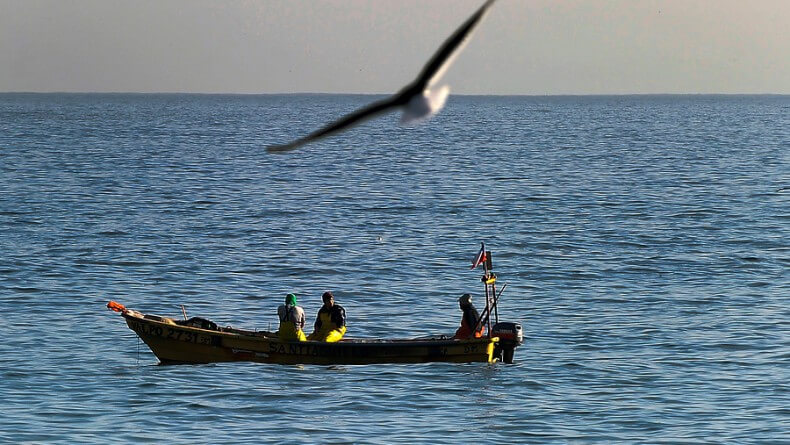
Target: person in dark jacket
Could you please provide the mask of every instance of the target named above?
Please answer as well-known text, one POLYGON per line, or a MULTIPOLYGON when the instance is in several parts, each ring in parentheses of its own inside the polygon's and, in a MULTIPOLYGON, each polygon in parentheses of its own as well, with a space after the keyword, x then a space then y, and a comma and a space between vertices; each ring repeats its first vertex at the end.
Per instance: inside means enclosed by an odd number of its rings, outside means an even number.
POLYGON ((480 317, 478 312, 472 303, 470 294, 464 294, 459 299, 459 305, 463 313, 461 323, 453 338, 460 339, 464 339, 472 337, 479 338, 485 334, 485 326, 480 325, 477 331, 473 331, 477 327, 480 317))
POLYGON ((346 331, 346 316, 344 308, 334 302, 334 297, 332 293, 328 291, 322 295, 323 305, 318 312, 314 326, 314 332, 307 337, 308 340, 331 342, 337 342, 342 338, 346 331))

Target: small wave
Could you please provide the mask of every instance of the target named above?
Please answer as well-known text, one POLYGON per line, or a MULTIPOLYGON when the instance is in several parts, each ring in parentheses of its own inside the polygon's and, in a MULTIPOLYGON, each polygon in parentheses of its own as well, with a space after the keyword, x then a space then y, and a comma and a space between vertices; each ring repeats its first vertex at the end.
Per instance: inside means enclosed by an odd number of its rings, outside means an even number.
POLYGON ((99 235, 112 237, 119 236, 126 236, 130 234, 129 232, 118 230, 111 230, 107 231, 103 231, 96 233, 99 235))
POLYGON ((26 293, 24 294, 41 292, 41 289, 34 287, 10 287, 9 290, 19 293, 26 293))

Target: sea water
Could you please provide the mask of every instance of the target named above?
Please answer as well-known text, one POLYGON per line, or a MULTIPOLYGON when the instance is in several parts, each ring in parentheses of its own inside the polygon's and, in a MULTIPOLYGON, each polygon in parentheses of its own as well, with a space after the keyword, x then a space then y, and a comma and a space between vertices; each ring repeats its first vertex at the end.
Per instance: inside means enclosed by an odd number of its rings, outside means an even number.
POLYGON ((0 107, 0 442, 11 443, 551 443, 790 443, 790 96, 451 97, 445 110, 425 125, 403 129, 392 114, 284 155, 267 154, 264 147, 298 138, 379 97, 347 95, 265 95, 1 94, 0 107), (253 329, 277 329, 276 309, 287 293, 295 292, 312 323, 323 291, 330 289, 348 314, 348 337, 412 337, 453 333, 461 318, 456 299, 466 292, 482 307, 480 270, 469 269, 482 241, 491 250, 501 289, 500 320, 521 322, 525 339, 513 365, 461 364, 292 366, 245 363, 163 366, 105 303, 113 299, 139 311, 181 317, 181 309, 224 325, 253 329))

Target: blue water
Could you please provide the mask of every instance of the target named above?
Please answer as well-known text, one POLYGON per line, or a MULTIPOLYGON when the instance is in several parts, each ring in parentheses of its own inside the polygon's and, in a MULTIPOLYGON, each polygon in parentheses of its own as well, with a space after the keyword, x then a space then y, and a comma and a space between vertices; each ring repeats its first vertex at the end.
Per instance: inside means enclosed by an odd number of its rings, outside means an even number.
POLYGON ((427 125, 401 129, 391 115, 286 155, 268 155, 262 147, 298 137, 375 98, 368 96, 301 95, 285 96, 0 94, 0 443, 166 443, 790 443, 790 96, 451 97, 445 110, 427 125), (457 296, 470 291, 481 305, 479 273, 468 268, 482 240, 494 253, 494 266, 506 288, 500 306, 501 319, 522 322, 526 341, 512 365, 456 364, 337 366, 286 366, 243 363, 164 367, 105 304, 111 299, 142 311, 179 317, 180 306, 223 325, 263 329, 276 328, 276 308, 286 293, 295 291, 310 318, 319 309, 321 292, 330 288, 349 315, 349 337, 401 337, 452 333, 460 320, 457 296))

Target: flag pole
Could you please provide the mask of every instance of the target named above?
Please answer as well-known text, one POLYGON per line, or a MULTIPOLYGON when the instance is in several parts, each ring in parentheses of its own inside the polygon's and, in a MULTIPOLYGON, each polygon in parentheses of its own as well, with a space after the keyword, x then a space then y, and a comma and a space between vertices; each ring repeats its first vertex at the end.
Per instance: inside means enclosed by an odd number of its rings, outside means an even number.
MULTIPOLYGON (((490 314, 492 308, 491 301, 492 296, 491 295, 489 283, 491 270, 490 269, 491 261, 489 257, 489 254, 485 247, 484 243, 481 242, 481 250, 482 256, 485 260, 483 262, 484 270, 484 274, 482 280, 485 285, 485 290, 486 306, 484 312, 490 314)), ((488 336, 490 337, 491 333, 490 318, 489 316, 487 325, 488 329, 488 336)))
POLYGON ((498 314, 498 309, 496 301, 497 294, 496 289, 496 281, 497 277, 493 270, 493 260, 491 251, 486 251, 485 256, 486 260, 485 265, 486 274, 484 278, 486 286, 487 305, 488 313, 487 324, 490 337, 491 327, 491 312, 493 312, 495 316, 495 323, 499 323, 498 314))
MULTIPOLYGON (((498 310, 496 306, 496 276, 492 271, 492 257, 491 252, 487 251, 484 242, 481 242, 481 248, 472 265, 473 269, 482 263, 484 271, 483 275, 481 279, 485 286, 485 295, 486 305, 483 313, 486 314, 486 318, 481 317, 478 321, 477 325, 482 327, 487 325, 489 339, 491 335, 491 311, 495 313, 496 322, 498 322, 498 310)), ((478 331, 476 327, 475 332, 478 331)))
POLYGON ((496 297, 495 284, 496 277, 493 273, 491 252, 486 251, 486 292, 488 305, 488 312, 487 327, 489 338, 491 335, 491 319, 490 315, 492 310, 496 311, 495 303, 488 299, 492 300, 496 297))

